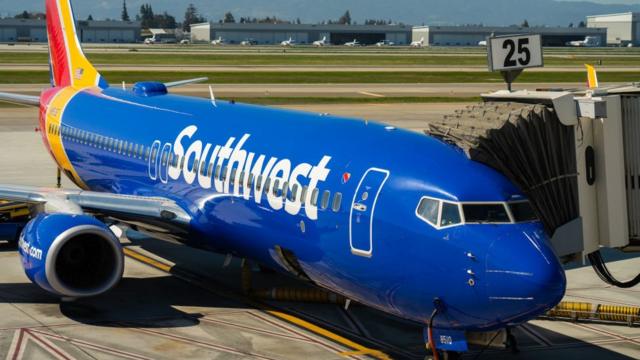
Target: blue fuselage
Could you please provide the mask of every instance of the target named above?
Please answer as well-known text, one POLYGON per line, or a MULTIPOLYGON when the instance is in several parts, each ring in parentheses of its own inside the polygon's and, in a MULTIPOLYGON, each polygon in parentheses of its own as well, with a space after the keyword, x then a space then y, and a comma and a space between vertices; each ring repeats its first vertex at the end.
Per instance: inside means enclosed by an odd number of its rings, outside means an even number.
POLYGON ((418 204, 425 196, 455 203, 504 203, 522 198, 521 194, 502 174, 471 160, 459 149, 431 137, 370 122, 314 114, 167 95, 141 96, 127 90, 111 89, 79 92, 68 103, 62 116, 61 136, 65 152, 82 181, 90 190, 124 194, 165 197, 175 200, 193 215, 190 233, 184 240, 189 245, 248 258, 283 271, 298 266, 315 284, 367 305, 425 324, 433 309, 433 299, 440 298, 447 309, 435 325, 444 328, 487 330, 525 321, 554 306, 564 294, 565 277, 539 222, 511 222, 499 224, 469 223, 441 227, 433 226, 417 215, 418 204))

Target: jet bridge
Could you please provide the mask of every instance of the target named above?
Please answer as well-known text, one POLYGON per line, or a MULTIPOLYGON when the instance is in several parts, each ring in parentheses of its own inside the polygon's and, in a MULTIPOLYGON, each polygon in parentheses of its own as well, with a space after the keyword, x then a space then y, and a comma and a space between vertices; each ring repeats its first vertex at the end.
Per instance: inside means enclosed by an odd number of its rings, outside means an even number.
POLYGON ((640 281, 640 277, 628 282, 619 282, 609 273, 599 251, 601 247, 614 248, 626 251, 640 251, 640 87, 631 86, 605 91, 575 93, 567 91, 502 91, 483 95, 484 103, 471 106, 437 122, 429 123, 425 132, 458 146, 472 159, 483 163, 500 171, 518 185, 529 198, 550 237, 559 257, 565 262, 588 257, 600 277, 608 283, 622 287, 634 286, 640 281))

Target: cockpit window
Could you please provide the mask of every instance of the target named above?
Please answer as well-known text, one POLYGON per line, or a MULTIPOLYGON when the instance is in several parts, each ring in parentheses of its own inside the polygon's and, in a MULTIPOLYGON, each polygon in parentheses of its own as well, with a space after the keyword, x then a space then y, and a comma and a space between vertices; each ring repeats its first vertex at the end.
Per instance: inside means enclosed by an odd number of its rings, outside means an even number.
POLYGON ((442 212, 440 226, 443 227, 455 225, 462 223, 458 204, 443 202, 442 208, 442 212))
POLYGON ((506 208, 504 204, 491 204, 488 203, 484 204, 462 204, 465 220, 468 223, 510 223, 511 221, 506 208))
POLYGON ((529 201, 523 201, 521 202, 515 202, 509 203, 509 207, 512 214, 515 222, 527 222, 534 221, 538 220, 538 219, 529 201))
POLYGON ((417 211, 418 215, 423 219, 436 227, 438 223, 438 218, 440 201, 433 199, 427 198, 423 198, 419 204, 417 211))

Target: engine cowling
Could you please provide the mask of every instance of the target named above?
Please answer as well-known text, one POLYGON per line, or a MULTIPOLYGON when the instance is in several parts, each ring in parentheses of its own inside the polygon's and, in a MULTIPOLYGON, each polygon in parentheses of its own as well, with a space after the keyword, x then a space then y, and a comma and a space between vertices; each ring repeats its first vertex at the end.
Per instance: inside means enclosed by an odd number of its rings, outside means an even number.
POLYGON ((29 222, 22 232, 19 241, 19 249, 23 267, 30 280, 44 289, 56 295, 73 298, 94 296, 106 292, 115 286, 123 276, 124 260, 122 248, 117 238, 106 225, 93 217, 82 215, 56 214, 40 214, 29 222))

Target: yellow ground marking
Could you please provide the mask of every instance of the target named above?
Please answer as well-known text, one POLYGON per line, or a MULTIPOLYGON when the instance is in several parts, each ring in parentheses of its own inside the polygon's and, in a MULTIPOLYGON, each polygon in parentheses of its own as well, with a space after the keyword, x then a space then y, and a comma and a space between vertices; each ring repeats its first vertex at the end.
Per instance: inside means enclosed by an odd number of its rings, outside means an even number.
MULTIPOLYGON (((258 307, 270 315, 295 325, 347 347, 355 350, 352 351, 346 351, 339 354, 345 357, 363 355, 372 357, 381 360, 391 360, 389 356, 378 350, 372 349, 352 341, 346 338, 297 317, 280 311, 269 309, 266 304, 252 302, 251 305, 258 307)), ((125 255, 138 261, 170 274, 174 267, 149 257, 129 248, 125 247, 123 251, 125 255)))

